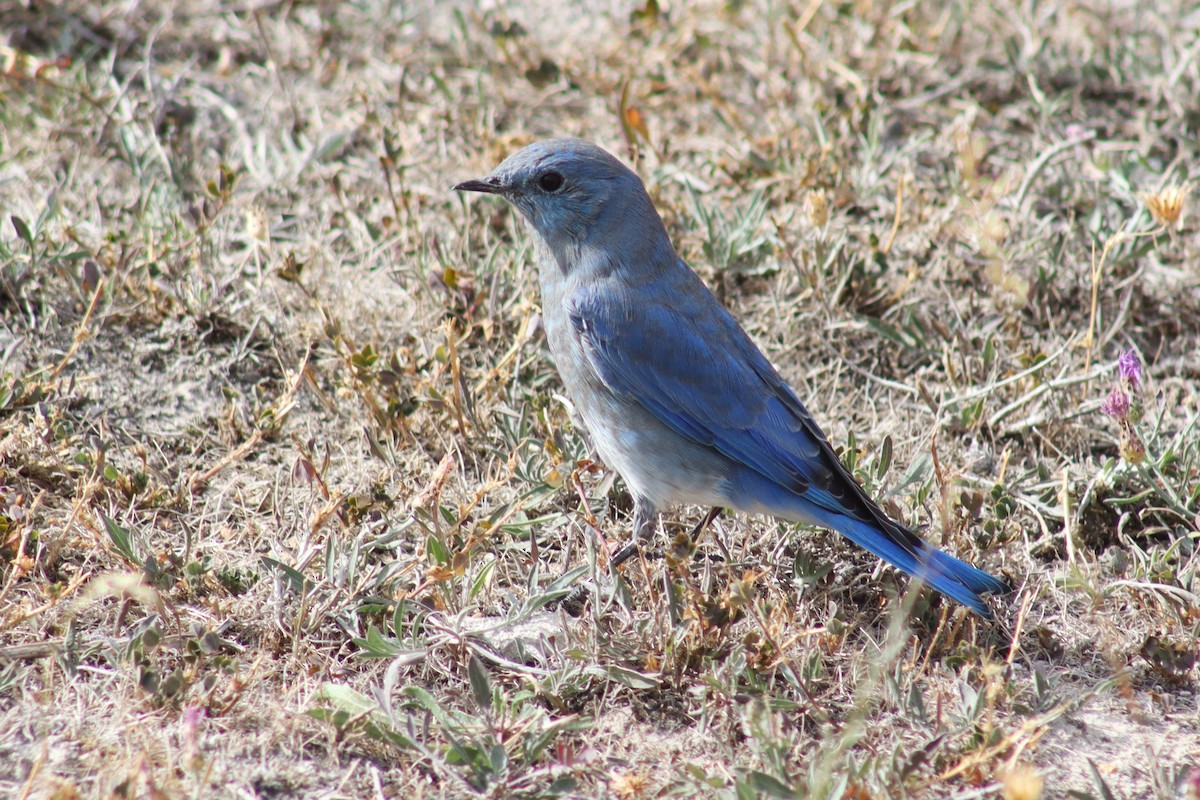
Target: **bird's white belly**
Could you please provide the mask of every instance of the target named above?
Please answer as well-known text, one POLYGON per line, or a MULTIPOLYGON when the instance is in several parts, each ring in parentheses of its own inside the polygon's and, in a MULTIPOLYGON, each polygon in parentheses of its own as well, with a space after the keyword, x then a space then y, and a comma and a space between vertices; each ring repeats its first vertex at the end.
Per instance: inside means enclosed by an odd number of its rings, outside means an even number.
POLYGON ((599 453, 606 464, 620 474, 633 494, 644 498, 660 508, 682 503, 704 506, 727 505, 724 459, 709 449, 687 442, 641 408, 628 407, 601 416, 586 413, 582 415, 599 453))

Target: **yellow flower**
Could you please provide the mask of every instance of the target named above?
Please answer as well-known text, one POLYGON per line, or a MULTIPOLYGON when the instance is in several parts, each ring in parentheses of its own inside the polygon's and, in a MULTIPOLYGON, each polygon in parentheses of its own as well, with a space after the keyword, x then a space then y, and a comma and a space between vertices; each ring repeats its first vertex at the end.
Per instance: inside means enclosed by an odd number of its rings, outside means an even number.
POLYGON ((1033 768, 1027 765, 1021 765, 1004 775, 1002 782, 1002 796, 1007 800, 1039 800, 1042 795, 1044 780, 1033 768))
POLYGON ((1148 192, 1140 195, 1155 221, 1165 228, 1176 225, 1182 217, 1191 187, 1189 183, 1182 185, 1170 185, 1155 192, 1148 192))

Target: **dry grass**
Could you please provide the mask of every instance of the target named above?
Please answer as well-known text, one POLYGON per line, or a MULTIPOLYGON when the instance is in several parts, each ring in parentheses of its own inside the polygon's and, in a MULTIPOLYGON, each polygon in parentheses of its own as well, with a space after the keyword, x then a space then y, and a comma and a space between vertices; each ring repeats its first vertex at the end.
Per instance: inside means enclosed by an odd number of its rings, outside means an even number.
POLYGON ((1200 756, 1196 658, 1200 626, 1200 246, 1190 182, 1200 158, 1200 13, 1185 3, 789 3, 615 4, 602 14, 551 2, 468 6, 191 2, 4 4, 0 117, 0 794, 12 797, 624 797, 702 796, 1179 798, 1200 756), (522 143, 551 134, 580 134, 635 160, 679 247, 779 365, 869 488, 951 550, 1015 585, 990 626, 923 592, 826 531, 794 531, 770 520, 722 517, 694 552, 633 563, 613 587, 601 542, 624 538, 630 499, 588 457, 570 422, 540 333, 529 237, 504 205, 454 196, 449 185, 481 174, 522 143), (1123 423, 1101 412, 1123 350, 1139 352, 1148 374, 1123 423), (585 602, 557 609, 553 600, 586 585, 585 602))

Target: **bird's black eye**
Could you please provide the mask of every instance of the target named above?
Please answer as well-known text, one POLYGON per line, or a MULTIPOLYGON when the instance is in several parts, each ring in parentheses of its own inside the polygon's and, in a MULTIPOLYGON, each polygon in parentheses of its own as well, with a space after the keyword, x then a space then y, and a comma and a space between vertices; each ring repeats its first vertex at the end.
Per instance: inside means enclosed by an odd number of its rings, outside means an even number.
POLYGON ((564 184, 564 178, 559 172, 553 171, 548 171, 539 176, 538 180, 538 184, 541 189, 546 192, 551 193, 558 191, 564 184))

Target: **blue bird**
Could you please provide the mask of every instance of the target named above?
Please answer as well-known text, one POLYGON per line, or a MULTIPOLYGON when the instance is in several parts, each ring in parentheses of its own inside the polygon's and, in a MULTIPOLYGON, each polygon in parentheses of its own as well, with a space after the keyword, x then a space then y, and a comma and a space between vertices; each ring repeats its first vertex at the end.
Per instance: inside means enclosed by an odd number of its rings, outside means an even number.
POLYGON ((551 353, 567 393, 602 459, 622 477, 634 498, 634 542, 652 535, 659 509, 682 503, 759 513, 834 529, 856 544, 989 619, 991 614, 981 595, 1008 591, 1006 583, 937 549, 888 517, 853 479, 806 408, 740 326, 676 252, 641 180, 615 157, 599 147, 577 139, 561 138, 539 141, 510 156, 487 177, 458 184, 456 190, 497 194, 511 202, 530 224, 537 240, 544 325, 551 353))

